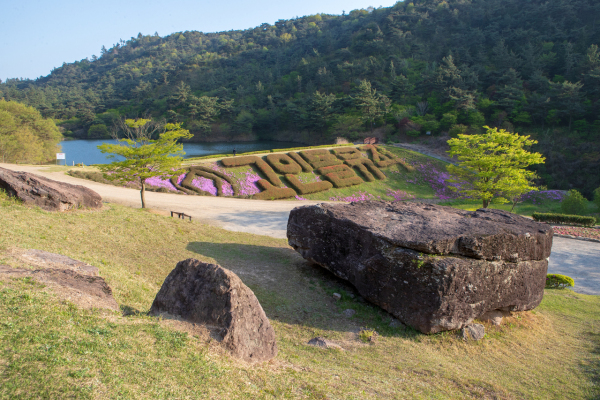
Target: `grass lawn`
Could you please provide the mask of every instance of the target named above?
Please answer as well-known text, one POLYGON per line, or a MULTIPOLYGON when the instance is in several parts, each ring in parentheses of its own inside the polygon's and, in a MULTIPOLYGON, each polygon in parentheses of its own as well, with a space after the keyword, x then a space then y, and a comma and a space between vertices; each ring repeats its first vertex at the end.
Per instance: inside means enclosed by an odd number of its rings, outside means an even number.
POLYGON ((465 342, 453 331, 430 336, 389 326, 389 316, 380 309, 361 302, 352 288, 320 268, 310 266, 281 239, 222 230, 215 227, 173 219, 142 210, 107 204, 102 211, 75 211, 61 214, 25 207, 0 196, 0 264, 19 266, 9 255, 11 248, 32 248, 63 254, 95 265, 111 287, 124 314, 102 310, 85 310, 60 300, 31 279, 6 279, 0 282, 0 398, 189 398, 408 399, 522 399, 591 399, 600 397, 600 298, 562 290, 547 290, 542 305, 530 313, 517 313, 498 329, 486 324, 487 337, 479 342, 465 342), (217 344, 177 328, 169 321, 145 315, 162 283, 178 261, 191 257, 217 263, 237 273, 255 292, 275 330, 280 354, 271 362, 256 366, 243 365, 226 355, 217 344), (316 349, 305 344, 314 336, 323 336, 340 344, 345 351, 316 349), (379 335, 374 343, 362 343, 356 334, 362 326, 378 331, 379 335), (358 312, 350 319, 341 316, 348 307, 358 312), (333 291, 344 295, 338 303, 332 299, 333 291))

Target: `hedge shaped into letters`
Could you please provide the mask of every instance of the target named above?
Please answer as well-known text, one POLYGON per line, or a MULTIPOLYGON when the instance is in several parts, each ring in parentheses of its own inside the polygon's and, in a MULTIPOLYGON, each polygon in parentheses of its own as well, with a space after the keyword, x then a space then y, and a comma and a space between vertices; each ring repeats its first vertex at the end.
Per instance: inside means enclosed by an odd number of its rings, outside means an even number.
POLYGON ((311 172, 313 171, 313 167, 304 160, 298 153, 294 152, 290 152, 286 154, 298 163, 302 168, 304 172, 311 172))
POLYGON ((197 193, 197 191, 193 190, 195 191, 189 190, 187 189, 178 184, 178 177, 177 175, 170 177, 170 181, 176 189, 189 195, 193 195, 197 193))
POLYGON ((298 174, 302 171, 302 167, 296 162, 286 154, 280 154, 270 154, 266 156, 268 162, 274 170, 283 175, 286 174, 298 174))
POLYGON ((285 176, 288 181, 293 188, 300 194, 304 195, 323 191, 331 189, 333 186, 330 182, 326 181, 322 181, 310 183, 302 183, 296 175, 286 174, 285 176))
POLYGON ((222 181, 226 181, 232 186, 233 194, 237 197, 240 193, 240 188, 237 182, 231 177, 219 171, 214 170, 209 167, 198 165, 190 168, 190 171, 194 171, 197 175, 205 177, 205 178, 214 180, 218 191, 218 196, 223 196, 223 185, 222 181), (200 172, 210 174, 214 177, 200 174, 200 172))
POLYGON ((411 166, 399 158, 383 149, 379 149, 373 145, 367 145, 360 148, 361 150, 366 151, 370 151, 374 162, 377 166, 381 168, 389 166, 395 164, 401 164, 406 170, 410 172, 414 171, 414 167, 411 166))
POLYGON ((241 157, 237 157, 227 158, 221 160, 222 164, 226 167, 236 167, 255 164, 258 170, 265 176, 266 176, 270 183, 275 186, 280 186, 283 184, 277 175, 276 175, 274 170, 263 160, 256 156, 245 156, 241 157))
POLYGON ((380 180, 385 180, 387 177, 374 165, 372 161, 366 158, 360 158, 358 159, 349 159, 345 161, 345 164, 358 169, 362 174, 368 182, 373 182, 376 178, 380 180))
POLYGON ((348 166, 343 164, 341 165, 337 165, 325 167, 318 169, 319 174, 323 175, 337 188, 341 188, 349 186, 356 185, 360 184, 364 182, 361 178, 356 175, 355 172, 348 166))
POLYGON ((252 196, 253 199, 264 200, 272 200, 283 199, 292 197, 296 196, 296 192, 290 188, 282 188, 271 185, 270 182, 264 179, 257 181, 256 183, 263 191, 252 196))
POLYGON ((319 150, 301 151, 300 154, 310 163, 312 167, 316 169, 330 166, 342 164, 342 161, 329 152, 329 150, 321 149, 323 150, 319 150))
POLYGON ((335 155, 339 158, 343 160, 347 160, 363 158, 362 154, 358 149, 353 147, 348 147, 350 148, 344 148, 334 149, 332 150, 335 155))
POLYGON ((194 186, 192 182, 195 177, 196 177, 196 173, 190 170, 186 175, 180 185, 198 194, 208 196, 212 196, 212 194, 199 188, 194 186))

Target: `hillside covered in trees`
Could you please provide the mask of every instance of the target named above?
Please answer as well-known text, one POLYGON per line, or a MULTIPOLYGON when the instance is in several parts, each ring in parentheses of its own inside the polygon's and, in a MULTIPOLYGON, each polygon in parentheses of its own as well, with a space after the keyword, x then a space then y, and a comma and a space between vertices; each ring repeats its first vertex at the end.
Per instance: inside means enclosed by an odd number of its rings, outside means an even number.
POLYGON ((79 137, 102 137, 108 135, 115 119, 150 116, 182 123, 200 140, 247 138, 296 140, 313 144, 331 142, 339 136, 355 141, 375 129, 388 140, 431 134, 478 132, 484 124, 531 135, 540 142, 535 150, 543 152, 548 162, 537 170, 543 183, 554 188, 578 188, 588 195, 600 184, 600 30, 600 3, 593 0, 408 0, 387 8, 356 10, 340 16, 320 14, 258 26, 254 29, 213 33, 187 31, 165 36, 141 34, 102 50, 100 57, 64 65, 36 81, 12 79, 0 84, 0 96, 36 107, 46 117, 55 118, 67 135, 79 137))

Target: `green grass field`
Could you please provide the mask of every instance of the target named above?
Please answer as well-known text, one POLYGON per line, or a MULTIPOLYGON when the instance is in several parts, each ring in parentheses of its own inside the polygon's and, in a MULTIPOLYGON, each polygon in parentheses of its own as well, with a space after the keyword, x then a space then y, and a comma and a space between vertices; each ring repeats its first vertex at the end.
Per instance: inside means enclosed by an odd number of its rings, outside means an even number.
POLYGON ((281 239, 234 232, 111 204, 99 211, 80 210, 61 214, 25 207, 0 195, 0 264, 19 266, 10 255, 11 248, 33 248, 62 254, 96 265, 113 290, 114 296, 124 313, 101 310, 85 310, 62 300, 31 279, 6 279, 0 282, 0 398, 183 399, 209 398, 292 399, 592 399, 600 397, 600 297, 577 294, 568 290, 547 290, 542 304, 533 312, 517 313, 498 329, 486 324, 487 335, 481 342, 463 342, 457 333, 449 332, 427 336, 414 331, 388 327, 389 317, 385 312, 349 296, 357 292, 322 269, 309 265, 281 239), (256 366, 243 365, 226 355, 215 342, 189 333, 169 321, 145 315, 162 283, 178 261, 191 257, 217 263, 237 273, 255 292, 275 330, 280 354, 271 362, 256 366), (345 351, 316 349, 305 344, 317 335, 339 342, 345 351), (364 326, 380 333, 375 343, 362 343, 357 333, 364 326), (358 312, 350 320, 340 315, 349 307, 358 312), (342 300, 335 302, 331 293, 342 293, 342 300))

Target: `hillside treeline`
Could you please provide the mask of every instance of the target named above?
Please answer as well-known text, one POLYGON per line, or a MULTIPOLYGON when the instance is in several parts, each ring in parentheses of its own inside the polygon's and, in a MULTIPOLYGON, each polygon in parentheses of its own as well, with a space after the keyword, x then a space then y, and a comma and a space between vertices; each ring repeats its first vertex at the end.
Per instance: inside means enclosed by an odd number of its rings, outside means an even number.
POLYGON ((354 141, 376 129, 389 139, 447 132, 453 135, 478 131, 485 124, 534 135, 548 161, 538 172, 548 186, 567 189, 573 186, 589 194, 600 182, 600 105, 600 23, 600 2, 591 0, 416 0, 400 2, 389 8, 355 10, 340 16, 321 14, 261 25, 253 29, 215 33, 188 31, 165 36, 141 34, 101 50, 100 56, 65 65, 36 80, 10 79, 0 85, 0 97, 30 104, 59 122, 66 134, 81 137, 100 137, 108 135, 114 121, 122 116, 159 118, 182 123, 200 140, 229 139, 253 135, 261 139, 293 139, 313 143, 329 142, 340 135, 354 141))

